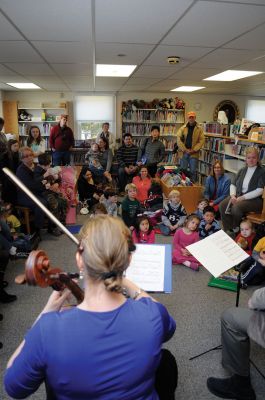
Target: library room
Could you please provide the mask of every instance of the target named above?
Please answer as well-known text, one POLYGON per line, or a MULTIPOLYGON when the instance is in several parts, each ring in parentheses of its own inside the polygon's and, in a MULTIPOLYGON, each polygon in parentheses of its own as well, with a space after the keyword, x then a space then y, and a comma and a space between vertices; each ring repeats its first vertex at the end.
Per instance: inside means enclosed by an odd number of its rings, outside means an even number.
POLYGON ((265 2, 261 0, 74 0, 2 0, 0 7, 0 283, 0 398, 4 400, 15 398, 74 400, 213 400, 217 398, 244 400, 263 400, 265 391, 265 17, 265 2))

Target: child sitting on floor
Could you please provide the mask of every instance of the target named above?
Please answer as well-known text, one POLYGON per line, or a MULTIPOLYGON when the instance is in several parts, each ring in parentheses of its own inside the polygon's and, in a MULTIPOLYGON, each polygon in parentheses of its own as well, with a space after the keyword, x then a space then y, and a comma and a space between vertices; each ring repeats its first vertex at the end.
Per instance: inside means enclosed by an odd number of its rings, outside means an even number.
POLYGON ((240 247, 250 255, 252 254, 252 243, 255 236, 255 231, 254 233, 252 222, 246 219, 240 223, 240 233, 236 236, 235 241, 240 247))
POLYGON ((108 190, 104 192, 100 200, 101 203, 104 204, 107 210, 108 215, 115 216, 117 216, 118 209, 117 204, 118 199, 117 194, 115 191, 108 190))
POLYGON ((201 219, 203 218, 203 211, 206 206, 209 206, 209 201, 206 199, 200 199, 202 200, 198 200, 200 201, 198 202, 196 211, 193 213, 196 215, 201 219))
POLYGON ((133 241, 135 244, 140 243, 144 243, 151 244, 155 243, 155 233, 150 223, 148 218, 145 216, 140 216, 142 217, 138 217, 136 223, 135 228, 132 233, 132 237, 133 241))
POLYGON ((136 198, 137 193, 137 189, 135 185, 131 183, 130 183, 126 185, 125 190, 126 194, 127 194, 122 202, 122 219, 132 232, 135 227, 136 223, 137 215, 140 214, 140 203, 136 198))
POLYGON ((244 288, 245 288, 249 285, 258 285, 262 284, 265 280, 265 248, 262 248, 258 253, 256 249, 256 256, 257 258, 250 257, 246 260, 241 263, 241 272, 242 270, 241 278, 241 282, 244 288))
POLYGON ((173 240, 173 260, 172 260, 174 264, 182 264, 195 271, 199 271, 199 263, 197 259, 191 255, 189 251, 185 248, 188 246, 199 241, 199 235, 197 231, 200 220, 198 216, 194 214, 192 214, 187 217, 183 228, 179 228, 175 233, 173 240))
POLYGON ((203 239, 220 230, 220 226, 218 222, 215 218, 215 212, 213 207, 211 206, 206 206, 203 211, 203 218, 200 222, 199 227, 199 235, 200 239, 203 239))
POLYGON ((169 202, 165 205, 161 219, 162 219, 162 223, 159 226, 160 230, 163 235, 168 235, 172 232, 175 232, 177 228, 183 225, 187 215, 186 211, 180 200, 180 192, 177 190, 173 190, 168 194, 169 202))

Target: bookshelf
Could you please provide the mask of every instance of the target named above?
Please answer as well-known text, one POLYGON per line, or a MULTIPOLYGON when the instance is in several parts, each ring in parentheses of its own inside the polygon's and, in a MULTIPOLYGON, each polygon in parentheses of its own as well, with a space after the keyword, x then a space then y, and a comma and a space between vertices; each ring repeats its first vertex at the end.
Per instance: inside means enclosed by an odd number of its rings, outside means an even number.
POLYGON ((240 138, 239 139, 230 137, 207 133, 205 133, 205 143, 200 152, 198 171, 199 181, 200 184, 204 185, 206 177, 210 174, 213 164, 216 160, 220 160, 223 164, 225 170, 229 173, 236 174, 241 168, 245 166, 245 159, 246 149, 250 146, 258 147, 260 150, 260 160, 263 166, 265 163, 265 142, 259 141, 253 141, 248 139, 240 138))
POLYGON ((18 103, 17 111, 18 123, 18 132, 21 145, 26 145, 28 134, 31 126, 35 125, 39 127, 42 137, 46 143, 46 149, 50 148, 49 147, 49 137, 52 126, 58 124, 61 114, 68 114, 68 108, 67 103, 53 104, 46 104, 44 103, 39 107, 27 105, 22 105, 18 103))
POLYGON ((132 134, 134 144, 140 147, 145 139, 150 136, 152 126, 157 124, 160 128, 160 139, 165 146, 166 151, 166 155, 163 161, 165 163, 177 163, 177 154, 175 151, 176 138, 178 129, 185 123, 185 109, 143 109, 145 108, 127 111, 126 113, 122 113, 122 136, 126 133, 132 134))

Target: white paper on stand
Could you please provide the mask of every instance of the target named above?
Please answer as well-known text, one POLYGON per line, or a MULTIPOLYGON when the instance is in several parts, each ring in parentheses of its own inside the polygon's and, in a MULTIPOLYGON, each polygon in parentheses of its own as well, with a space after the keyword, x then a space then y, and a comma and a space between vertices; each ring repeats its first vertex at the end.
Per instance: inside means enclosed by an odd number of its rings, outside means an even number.
POLYGON ((217 232, 202 240, 191 245, 187 246, 188 251, 216 278, 217 277, 229 269, 235 266, 245 260, 249 255, 237 245, 237 243, 232 239, 222 230, 217 232))
POLYGON ((142 244, 136 244, 136 251, 132 253, 132 259, 130 264, 126 272, 126 277, 131 280, 137 285, 146 291, 164 291, 164 279, 165 251, 165 247, 163 246, 152 245, 142 244))

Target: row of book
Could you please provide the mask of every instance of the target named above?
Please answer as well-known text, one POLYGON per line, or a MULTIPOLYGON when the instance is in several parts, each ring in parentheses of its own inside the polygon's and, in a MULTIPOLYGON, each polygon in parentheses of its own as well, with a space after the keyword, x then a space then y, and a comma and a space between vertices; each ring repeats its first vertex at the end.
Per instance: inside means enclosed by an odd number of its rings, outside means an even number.
POLYGON ((202 161, 213 164, 214 162, 218 160, 223 161, 224 157, 224 155, 222 154, 209 151, 202 149, 200 152, 200 161, 202 161))
POLYGON ((137 110, 133 111, 132 109, 132 111, 126 113, 126 120, 123 120, 123 122, 142 122, 144 121, 154 122, 184 123, 184 114, 183 110, 169 111, 171 110, 137 110))
MULTIPOLYGON (((146 123, 143 123, 139 124, 123 124, 123 134, 125 133, 129 133, 136 136, 145 135, 150 135, 152 125, 146 123)), ((176 136, 179 128, 179 126, 173 124, 169 124, 163 125, 164 124, 159 124, 160 130, 160 135, 176 136)))
POLYGON ((205 149, 218 152, 223 153, 225 149, 225 141, 224 139, 214 138, 207 138, 207 137, 205 138, 204 149, 205 149))
MULTIPOLYGON (((40 129, 41 135, 49 135, 51 130, 51 128, 53 125, 49 123, 44 123, 43 122, 42 127, 39 123, 38 126, 40 129)), ((28 135, 30 128, 32 125, 33 124, 22 123, 24 124, 19 124, 19 135, 28 135)))

